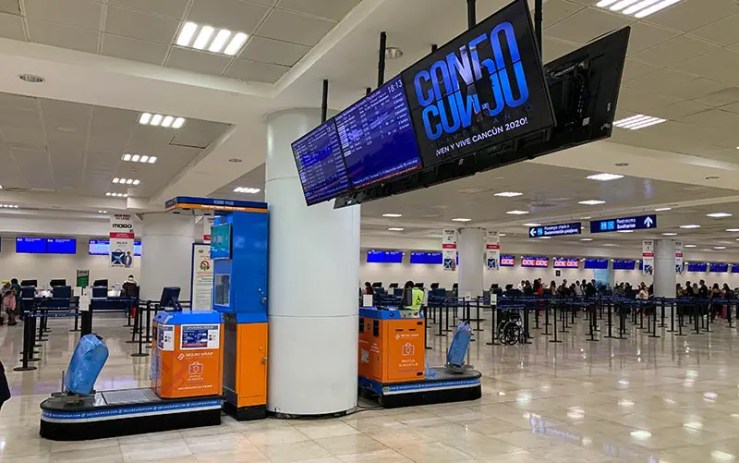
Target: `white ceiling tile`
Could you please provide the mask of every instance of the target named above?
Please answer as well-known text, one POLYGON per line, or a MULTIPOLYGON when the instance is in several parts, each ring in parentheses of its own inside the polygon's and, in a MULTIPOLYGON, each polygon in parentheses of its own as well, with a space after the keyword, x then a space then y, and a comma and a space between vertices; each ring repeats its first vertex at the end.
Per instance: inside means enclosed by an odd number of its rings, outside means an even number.
POLYGON ((111 6, 140 11, 146 13, 151 13, 158 14, 172 18, 181 19, 187 7, 189 0, 108 0, 111 6))
POLYGON ((361 0, 279 0, 276 6, 281 9, 310 14, 333 20, 338 22, 346 16, 361 0))
POLYGON ((679 64, 701 55, 715 51, 718 47, 701 40, 685 36, 680 36, 631 56, 640 61, 646 62, 658 66, 669 66, 679 64))
POLYGON ((263 19, 269 10, 267 7, 252 3, 248 3, 236 0, 194 0, 193 6, 187 16, 187 20, 202 24, 207 24, 217 29, 224 28, 234 31, 240 31, 248 34, 252 34, 257 26, 263 19))
POLYGON ((682 121, 686 117, 710 109, 710 106, 699 103, 695 101, 684 101, 672 105, 666 106, 660 109, 661 116, 673 120, 682 121))
POLYGON ((735 52, 725 48, 719 48, 715 47, 711 52, 674 64, 676 68, 699 75, 734 86, 739 86, 739 52, 735 52))
POLYGON ((678 32, 669 30, 656 26, 638 22, 631 25, 631 33, 628 46, 629 55, 633 55, 639 52, 668 41, 680 35, 678 32))
POLYGON ((732 16, 715 22, 697 29, 691 32, 690 35, 715 42, 725 45, 731 45, 739 42, 739 13, 732 16))
POLYGON ((625 63, 623 74, 622 82, 626 83, 661 69, 660 67, 638 61, 627 59, 625 63))
POLYGON ((312 46, 318 43, 336 24, 332 21, 322 19, 309 17, 298 14, 274 9, 269 15, 267 19, 257 32, 259 36, 312 46))
POLYGON ((604 34, 623 27, 632 22, 631 18, 622 15, 612 14, 596 8, 588 8, 582 10, 571 16, 561 21, 547 29, 547 35, 564 40, 579 43, 586 43, 604 34))
POLYGON ((656 94, 643 91, 631 88, 626 88, 622 87, 619 96, 618 106, 620 110, 631 111, 635 113, 640 113, 647 114, 659 117, 660 113, 651 114, 656 110, 662 107, 674 104, 682 101, 679 98, 656 94))
POLYGON ((716 92, 712 93, 696 99, 696 102, 713 107, 730 105, 735 103, 739 103, 739 87, 732 87, 716 92))
POLYGON ((694 30, 708 24, 736 14, 736 2, 732 0, 683 0, 677 4, 645 19, 646 22, 652 23, 686 32, 694 30))
POLYGON ((174 46, 167 61, 166 66, 201 73, 215 75, 221 75, 231 61, 232 57, 205 52, 177 47, 174 46))
POLYGON ((4 141, 8 144, 31 146, 42 146, 46 144, 44 132, 40 126, 33 128, 26 128, 5 126, 0 128, 0 135, 4 141))
POLYGON ((547 63, 561 57, 578 49, 580 45, 544 36, 543 40, 543 44, 542 48, 543 52, 543 61, 547 63))
POLYGON ((739 114, 739 103, 736 103, 732 104, 721 107, 722 110, 728 111, 737 114, 739 114))
POLYGON ((90 53, 96 53, 99 33, 95 31, 63 26, 58 24, 28 20, 29 32, 30 41, 58 47, 82 51, 90 53))
POLYGON ((54 189, 54 182, 48 154, 45 150, 11 150, 11 154, 16 162, 22 175, 27 181, 30 188, 49 189, 54 189))
POLYGON ((241 54, 241 58, 272 64, 277 64, 285 66, 293 66, 311 49, 309 47, 297 44, 270 39, 262 37, 254 36, 249 42, 244 50, 241 54))
POLYGON ((225 128, 224 124, 200 120, 189 120, 185 127, 177 131, 170 142, 170 147, 189 148, 197 148, 202 149, 206 148, 224 132, 225 128))
POLYGON ((41 128, 41 119, 37 110, 16 110, 12 111, 0 111, 0 128, 8 127, 39 129, 41 128))
POLYGON ((141 62, 162 65, 169 49, 169 45, 109 34, 103 34, 103 41, 102 54, 115 57, 141 62))
POLYGON ((0 93, 0 107, 16 109, 21 109, 36 110, 38 106, 37 105, 37 98, 5 93, 0 93))
POLYGON ((42 21, 58 23, 68 27, 74 27, 92 30, 99 30, 101 8, 101 4, 86 0, 24 0, 26 16, 29 21, 42 21))
POLYGON ((0 12, 4 13, 8 13, 14 15, 20 15, 21 13, 19 4, 19 0, 0 0, 0 12))
POLYGON ((0 37, 23 41, 25 40, 25 35, 23 29, 23 22, 21 17, 13 15, 0 13, 0 37))
POLYGON ((693 75, 672 69, 665 68, 663 69, 649 73, 639 78, 630 81, 625 84, 628 87, 647 92, 674 96, 683 99, 688 99, 692 97, 701 95, 727 87, 721 84, 710 85, 712 81, 708 81, 702 84, 696 81, 706 80, 693 75), (692 93, 699 93, 699 95, 692 95, 692 93), (702 88, 704 93, 700 93, 702 88))
POLYGON ((114 34, 148 41, 168 44, 172 43, 179 24, 178 20, 163 17, 115 7, 109 7, 105 27, 105 32, 114 34))
POLYGON ((709 127, 729 131, 735 131, 739 125, 739 114, 733 113, 719 109, 714 109, 687 116, 682 119, 689 124, 695 124, 700 126, 709 127))
POLYGON ((544 17, 543 18, 545 31, 549 27, 585 8, 584 5, 565 0, 549 0, 546 4, 544 17))
POLYGON ((247 81, 253 81, 269 83, 275 83, 290 69, 289 67, 246 60, 239 59, 234 62, 224 76, 247 81))

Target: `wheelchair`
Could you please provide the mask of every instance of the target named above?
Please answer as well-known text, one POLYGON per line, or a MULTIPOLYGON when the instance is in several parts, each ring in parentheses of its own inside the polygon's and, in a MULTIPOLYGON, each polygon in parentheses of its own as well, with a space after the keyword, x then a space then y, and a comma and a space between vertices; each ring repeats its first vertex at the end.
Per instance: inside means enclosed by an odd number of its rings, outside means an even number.
POLYGON ((498 332, 498 338, 504 345, 514 345, 526 342, 520 314, 516 311, 505 311, 505 310, 500 313, 497 330, 498 332))

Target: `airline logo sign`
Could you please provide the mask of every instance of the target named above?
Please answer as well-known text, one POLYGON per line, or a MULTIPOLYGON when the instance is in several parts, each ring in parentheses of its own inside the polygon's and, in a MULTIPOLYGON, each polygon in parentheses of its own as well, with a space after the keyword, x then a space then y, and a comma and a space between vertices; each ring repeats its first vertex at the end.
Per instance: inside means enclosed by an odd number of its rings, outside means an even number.
POLYGON ((620 218, 590 221, 590 229, 591 233, 597 233, 614 232, 628 230, 632 230, 655 229, 657 226, 657 219, 656 215, 647 215, 641 216, 620 218))
POLYGON ((445 229, 442 233, 443 238, 442 239, 443 267, 444 271, 456 271, 457 242, 458 233, 456 229, 445 229))
POLYGON ((132 217, 130 214, 113 214, 110 219, 109 246, 109 256, 111 267, 122 268, 129 268, 133 266, 134 246, 134 237, 135 235, 132 217))
POLYGON ((529 229, 529 237, 533 238, 561 236, 576 235, 581 234, 582 223, 579 222, 575 223, 561 224, 531 227, 529 229))

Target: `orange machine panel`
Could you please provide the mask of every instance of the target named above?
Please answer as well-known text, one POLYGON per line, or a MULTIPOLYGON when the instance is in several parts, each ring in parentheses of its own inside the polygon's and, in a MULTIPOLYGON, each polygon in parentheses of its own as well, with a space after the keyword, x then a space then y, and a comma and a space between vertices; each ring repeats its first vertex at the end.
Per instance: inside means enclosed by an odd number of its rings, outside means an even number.
POLYGON ((364 317, 360 328, 359 341, 359 375, 386 384, 424 380, 425 360, 424 331, 425 327, 423 319, 378 319, 364 317))
POLYGON ((248 324, 238 324, 237 329, 237 345, 238 353, 236 369, 236 380, 237 408, 266 404, 267 386, 268 323, 250 323, 248 324))
POLYGON ((153 385, 156 393, 162 398, 178 398, 195 397, 222 394, 222 374, 223 352, 222 346, 223 328, 221 324, 198 324, 168 325, 158 324, 156 329, 157 341, 155 352, 155 374, 153 385))

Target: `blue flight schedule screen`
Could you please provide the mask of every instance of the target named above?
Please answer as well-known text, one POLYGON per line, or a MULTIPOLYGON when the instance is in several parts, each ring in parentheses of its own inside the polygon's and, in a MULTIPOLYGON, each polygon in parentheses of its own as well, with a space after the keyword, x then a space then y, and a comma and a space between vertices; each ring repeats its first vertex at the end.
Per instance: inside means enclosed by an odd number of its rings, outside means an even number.
POLYGON ((329 120, 292 144, 299 176, 303 188, 306 201, 309 205, 332 199, 349 191, 349 183, 334 120, 329 120))
POLYGON ((52 254, 76 254, 76 239, 64 238, 48 238, 47 241, 47 245, 46 252, 52 254))
POLYGON ((336 116, 336 125, 350 182, 353 188, 360 189, 421 168, 422 162, 401 77, 396 77, 366 97, 336 116))

